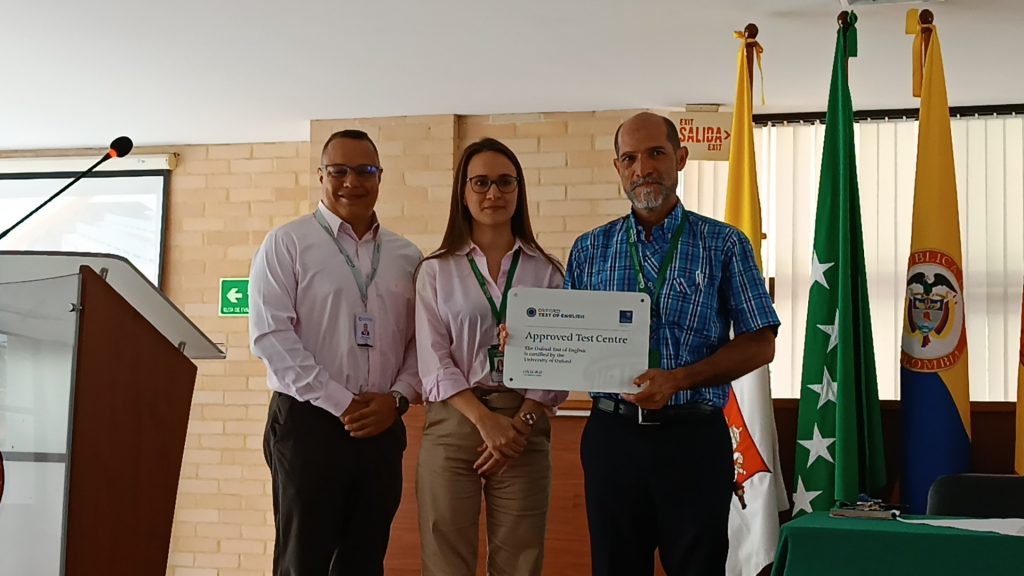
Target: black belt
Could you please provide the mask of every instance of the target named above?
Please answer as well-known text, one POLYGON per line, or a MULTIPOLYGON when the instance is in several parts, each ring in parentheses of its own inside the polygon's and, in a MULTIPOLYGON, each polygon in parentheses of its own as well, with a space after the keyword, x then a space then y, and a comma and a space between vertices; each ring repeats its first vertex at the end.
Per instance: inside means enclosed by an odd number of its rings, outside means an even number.
POLYGON ((475 387, 471 390, 484 406, 492 410, 499 409, 518 409, 523 403, 524 397, 521 393, 507 389, 502 388, 494 389, 475 387))
POLYGON ((722 414, 721 408, 701 403, 691 403, 667 406, 657 410, 650 410, 642 409, 634 404, 625 401, 603 397, 594 399, 594 409, 619 415, 633 422, 643 424, 656 424, 667 423, 698 415, 722 414))

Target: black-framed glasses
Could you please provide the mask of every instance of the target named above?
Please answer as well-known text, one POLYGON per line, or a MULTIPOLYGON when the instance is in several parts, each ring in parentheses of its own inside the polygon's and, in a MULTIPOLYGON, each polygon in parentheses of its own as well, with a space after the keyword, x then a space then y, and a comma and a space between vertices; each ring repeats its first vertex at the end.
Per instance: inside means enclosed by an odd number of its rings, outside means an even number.
POLYGON ((354 166, 350 166, 345 164, 330 164, 321 167, 327 176, 333 179, 344 179, 348 177, 350 173, 354 173, 359 179, 367 179, 380 176, 382 169, 380 166, 369 164, 362 164, 354 166))
POLYGON ((482 175, 468 178, 467 180, 470 185, 470 189, 475 193, 480 194, 486 194, 492 186, 496 186, 499 192, 503 194, 509 194, 515 192, 518 188, 518 178, 510 175, 503 175, 494 180, 482 175))

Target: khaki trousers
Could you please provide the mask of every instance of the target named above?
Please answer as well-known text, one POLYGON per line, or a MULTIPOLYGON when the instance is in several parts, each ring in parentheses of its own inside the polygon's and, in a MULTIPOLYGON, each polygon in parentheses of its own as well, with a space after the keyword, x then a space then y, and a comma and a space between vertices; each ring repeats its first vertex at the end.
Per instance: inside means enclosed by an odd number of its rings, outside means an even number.
MULTIPOLYGON (((417 472, 417 489, 423 570, 423 576, 472 576, 476 574, 481 493, 486 504, 487 570, 488 576, 540 576, 543 563, 543 550, 551 484, 550 423, 546 415, 540 414, 523 453, 499 476, 482 478, 472 467, 480 454, 476 449, 484 442, 476 427, 456 409, 446 402, 428 404, 417 472)), ((506 416, 514 416, 519 408, 490 408, 506 416)))

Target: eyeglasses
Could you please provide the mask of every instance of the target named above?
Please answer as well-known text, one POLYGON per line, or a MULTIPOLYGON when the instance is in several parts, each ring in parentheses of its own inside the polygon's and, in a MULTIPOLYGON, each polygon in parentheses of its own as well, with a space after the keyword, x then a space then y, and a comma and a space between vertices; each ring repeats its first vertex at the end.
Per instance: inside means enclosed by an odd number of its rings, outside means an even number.
POLYGON ((488 176, 475 176, 467 179, 473 192, 480 194, 486 194, 492 186, 496 186, 499 192, 503 194, 509 194, 516 191, 518 187, 518 178, 508 175, 504 175, 492 181, 488 176))
POLYGON ((347 178, 350 173, 354 173, 357 178, 363 179, 367 179, 380 176, 383 169, 379 166, 368 164, 364 164, 353 166, 342 164, 329 164, 321 167, 328 177, 341 180, 347 178))

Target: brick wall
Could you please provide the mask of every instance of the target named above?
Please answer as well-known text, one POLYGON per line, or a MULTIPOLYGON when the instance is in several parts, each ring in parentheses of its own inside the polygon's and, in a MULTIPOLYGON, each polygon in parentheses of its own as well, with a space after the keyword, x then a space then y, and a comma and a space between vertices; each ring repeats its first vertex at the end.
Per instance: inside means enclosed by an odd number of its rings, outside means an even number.
POLYGON ((171 177, 164 279, 166 293, 194 322, 227 351, 227 361, 200 361, 184 456, 167 574, 175 576, 261 576, 270 572, 273 544, 273 529, 269 474, 260 449, 269 396, 263 365, 249 354, 246 318, 218 318, 219 277, 247 277, 252 255, 270 229, 309 212, 309 146, 305 143, 193 146, 140 152, 178 152, 178 165, 171 177))

